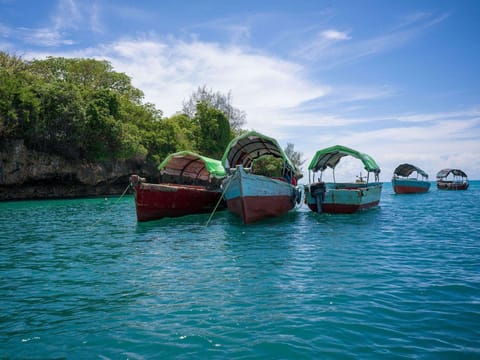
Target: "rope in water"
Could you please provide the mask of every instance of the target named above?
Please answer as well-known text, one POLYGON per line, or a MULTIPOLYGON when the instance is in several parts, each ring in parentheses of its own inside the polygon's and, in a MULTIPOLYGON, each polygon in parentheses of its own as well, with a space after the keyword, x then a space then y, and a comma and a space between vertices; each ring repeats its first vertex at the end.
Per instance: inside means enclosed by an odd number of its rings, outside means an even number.
POLYGON ((224 195, 228 188, 231 182, 232 178, 233 177, 230 177, 225 187, 225 188, 222 193, 221 196, 218 201, 205 225, 207 228, 212 218, 218 207, 224 196, 224 195))
POLYGON ((86 229, 90 229, 96 225, 102 220, 103 220, 107 213, 109 213, 112 209, 123 197, 131 186, 131 184, 129 183, 121 195, 110 207, 107 211, 92 224, 86 229))

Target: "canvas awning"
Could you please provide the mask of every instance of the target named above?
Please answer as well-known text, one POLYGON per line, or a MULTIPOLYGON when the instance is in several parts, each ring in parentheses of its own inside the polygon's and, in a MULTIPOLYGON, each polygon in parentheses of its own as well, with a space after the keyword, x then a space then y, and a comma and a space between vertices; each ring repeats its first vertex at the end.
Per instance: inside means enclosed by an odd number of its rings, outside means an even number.
POLYGON ((188 177, 193 179, 208 180, 211 176, 221 178, 225 176, 225 170, 220 161, 188 151, 182 151, 176 153, 170 154, 158 167, 162 174, 188 177))
POLYGON ((437 174, 437 178, 442 178, 446 177, 450 174, 455 175, 453 176, 458 176, 462 177, 467 178, 467 177, 466 173, 459 169, 454 169, 446 168, 448 169, 443 169, 438 172, 437 174))
POLYGON ((426 178, 428 178, 428 174, 426 172, 419 168, 413 165, 407 163, 399 165, 394 171, 394 174, 400 176, 407 177, 411 175, 415 171, 426 178))
POLYGON ((340 161, 342 157, 347 156, 351 156, 358 159, 362 161, 365 169, 369 172, 373 172, 376 174, 380 174, 380 169, 375 160, 368 155, 347 147, 339 145, 336 145, 317 151, 310 164, 308 169, 315 172, 324 170, 328 167, 334 169, 340 161))
POLYGON ((269 137, 254 131, 250 131, 235 138, 228 145, 222 158, 222 163, 225 169, 235 168, 238 165, 243 165, 243 167, 251 167, 253 161, 265 155, 269 155, 283 159, 286 168, 296 175, 299 175, 299 172, 295 166, 287 156, 281 147, 275 139, 269 137))

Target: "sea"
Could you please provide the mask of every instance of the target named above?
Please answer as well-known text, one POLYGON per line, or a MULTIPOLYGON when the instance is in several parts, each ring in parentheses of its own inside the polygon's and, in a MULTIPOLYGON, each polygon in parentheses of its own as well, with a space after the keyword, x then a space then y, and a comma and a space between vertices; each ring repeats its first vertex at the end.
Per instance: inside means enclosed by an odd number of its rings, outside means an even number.
POLYGON ((480 181, 472 181, 467 191, 438 191, 433 184, 428 194, 394 195, 390 183, 385 183, 379 208, 348 215, 314 214, 304 205, 284 216, 247 225, 227 211, 140 223, 136 219, 133 195, 66 200, 0 202, 0 359, 480 359, 480 181))

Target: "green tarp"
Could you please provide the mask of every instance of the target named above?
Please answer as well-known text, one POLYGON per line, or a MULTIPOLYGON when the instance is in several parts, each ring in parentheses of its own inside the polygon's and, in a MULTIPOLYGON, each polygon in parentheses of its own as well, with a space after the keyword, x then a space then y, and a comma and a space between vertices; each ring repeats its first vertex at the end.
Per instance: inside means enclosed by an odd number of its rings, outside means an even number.
POLYGON ((351 156, 358 159, 362 161, 365 169, 369 172, 380 173, 380 169, 375 160, 368 155, 347 147, 339 145, 336 145, 317 151, 310 164, 308 169, 315 172, 324 170, 328 167, 334 169, 342 157, 347 156, 351 156))
POLYGON ((188 151, 182 151, 176 153, 170 154, 158 167, 159 170, 163 172, 171 175, 184 176, 192 178, 197 178, 202 180, 206 180, 211 176, 221 178, 225 176, 225 170, 220 161, 188 151))

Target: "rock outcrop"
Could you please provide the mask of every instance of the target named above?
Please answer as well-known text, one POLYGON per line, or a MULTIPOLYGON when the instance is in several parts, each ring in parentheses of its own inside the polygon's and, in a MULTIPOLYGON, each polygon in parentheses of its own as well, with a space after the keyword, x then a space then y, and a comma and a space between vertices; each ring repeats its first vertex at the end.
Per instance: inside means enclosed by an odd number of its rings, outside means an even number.
POLYGON ((149 164, 142 160, 124 160, 93 163, 66 159, 60 156, 35 151, 27 148, 22 140, 0 139, 0 200, 42 199, 67 198, 112 195, 118 195, 123 193, 129 184, 129 176, 134 173, 138 174, 150 181, 157 181, 158 172, 153 164, 149 164))

